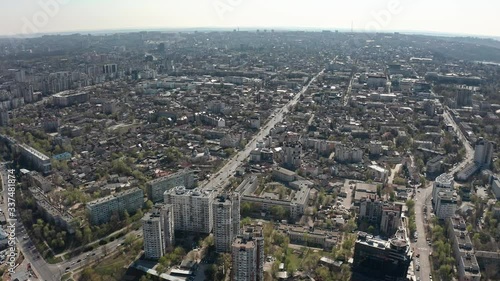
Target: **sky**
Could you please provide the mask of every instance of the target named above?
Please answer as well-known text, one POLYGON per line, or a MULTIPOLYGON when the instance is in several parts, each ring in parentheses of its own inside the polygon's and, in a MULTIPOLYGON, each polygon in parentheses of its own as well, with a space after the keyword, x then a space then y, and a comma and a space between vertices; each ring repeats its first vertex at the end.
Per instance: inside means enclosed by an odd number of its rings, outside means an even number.
POLYGON ((308 28, 350 30, 352 26, 355 31, 373 31, 430 32, 467 35, 500 36, 500 18, 497 13, 500 9, 500 1, 482 0, 364 0, 187 0, 0 0, 0 35, 5 35, 89 31, 129 29, 208 28, 275 28, 304 29, 308 28))

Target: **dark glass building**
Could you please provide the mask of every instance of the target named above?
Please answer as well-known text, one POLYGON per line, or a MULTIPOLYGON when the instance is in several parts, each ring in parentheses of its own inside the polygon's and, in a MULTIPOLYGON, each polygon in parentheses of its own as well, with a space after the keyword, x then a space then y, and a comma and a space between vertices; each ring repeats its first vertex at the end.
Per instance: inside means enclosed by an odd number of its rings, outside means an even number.
POLYGON ((352 271, 353 271, 352 281, 362 281, 375 280, 394 281, 407 280, 407 273, 411 260, 411 253, 409 244, 404 233, 397 232, 395 237, 388 240, 381 240, 361 231, 355 244, 355 248, 352 271))

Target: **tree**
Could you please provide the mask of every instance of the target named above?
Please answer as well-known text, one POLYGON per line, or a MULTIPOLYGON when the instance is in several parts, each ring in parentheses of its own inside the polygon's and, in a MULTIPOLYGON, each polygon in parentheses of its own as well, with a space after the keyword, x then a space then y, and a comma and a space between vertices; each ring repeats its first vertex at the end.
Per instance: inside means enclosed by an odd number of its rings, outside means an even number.
POLYGON ((373 234, 374 234, 375 230, 374 226, 370 225, 367 230, 368 233, 373 234))
POLYGON ((271 208, 271 214, 276 218, 280 220, 282 220, 286 218, 286 211, 282 206, 276 205, 272 207, 271 208))
POLYGON ((147 200, 146 205, 146 209, 149 210, 153 207, 154 204, 153 203, 151 200, 147 200))
POLYGON ((204 274, 205 272, 205 277, 209 280, 216 280, 217 267, 213 264, 206 268, 204 274))
POLYGON ((88 243, 92 241, 93 237, 92 232, 89 226, 85 226, 83 230, 83 239, 84 243, 88 243))

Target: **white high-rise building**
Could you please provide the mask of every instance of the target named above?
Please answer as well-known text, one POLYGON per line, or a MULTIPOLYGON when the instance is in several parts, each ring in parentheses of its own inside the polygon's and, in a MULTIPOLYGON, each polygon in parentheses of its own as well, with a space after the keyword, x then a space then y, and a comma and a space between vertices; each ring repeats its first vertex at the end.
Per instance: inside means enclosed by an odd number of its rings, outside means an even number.
POLYGON ((444 173, 437 177, 434 182, 432 194, 432 201, 434 206, 435 206, 437 197, 437 195, 440 191, 449 190, 453 190, 454 188, 454 182, 453 175, 444 173))
POLYGON ((153 208, 150 213, 146 213, 142 219, 144 246, 144 250, 146 259, 158 259, 165 255, 167 249, 172 248, 174 240, 173 223, 173 210, 172 205, 157 204, 153 208))
POLYGON ((243 227, 242 234, 235 239, 233 243, 231 252, 232 256, 232 270, 231 272, 232 276, 231 280, 236 281, 263 281, 264 251, 264 239, 261 225, 248 225, 243 227))
POLYGON ((481 167, 486 168, 490 168, 492 161, 494 148, 494 144, 491 142, 482 138, 479 138, 475 145, 474 162, 481 167))
POLYGON ((216 198, 212 205, 214 220, 213 218, 214 226, 213 230, 216 252, 220 253, 231 251, 231 245, 234 239, 238 234, 240 226, 240 198, 239 194, 235 193, 230 195, 223 195, 216 198))
POLYGON ((447 190, 443 191, 440 191, 437 195, 435 206, 435 213, 437 218, 438 216, 438 219, 446 219, 455 215, 455 212, 457 208, 457 204, 458 198, 457 193, 453 190, 447 190))
POLYGON ((294 142, 287 142, 285 143, 283 148, 284 154, 284 161, 283 163, 285 167, 290 167, 288 168, 296 169, 300 168, 301 164, 301 162, 302 144, 298 141, 294 142))
POLYGON ((213 225, 212 205, 214 198, 214 192, 204 191, 198 188, 190 190, 183 186, 178 186, 164 192, 164 203, 173 205, 174 221, 175 230, 202 233, 208 234, 212 231, 213 225))

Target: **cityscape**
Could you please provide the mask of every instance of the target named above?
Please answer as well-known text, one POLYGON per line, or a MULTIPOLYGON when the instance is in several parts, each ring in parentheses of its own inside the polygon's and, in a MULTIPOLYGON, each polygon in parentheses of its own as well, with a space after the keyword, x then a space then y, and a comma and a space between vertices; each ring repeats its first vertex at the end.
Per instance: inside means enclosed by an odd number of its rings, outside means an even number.
MULTIPOLYGON (((25 36, 0 36, 0 174, 1 180, 0 225, 0 275, 2 280, 87 281, 217 281, 269 281, 273 280, 322 281, 465 281, 500 280, 500 122, 500 41, 499 37, 450 35, 383 30, 369 31, 356 29, 353 22, 349 28, 216 27, 148 29, 84 32, 38 32, 25 36)), ((219 2, 222 14, 239 8, 237 1, 219 2)))

